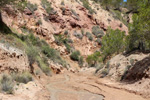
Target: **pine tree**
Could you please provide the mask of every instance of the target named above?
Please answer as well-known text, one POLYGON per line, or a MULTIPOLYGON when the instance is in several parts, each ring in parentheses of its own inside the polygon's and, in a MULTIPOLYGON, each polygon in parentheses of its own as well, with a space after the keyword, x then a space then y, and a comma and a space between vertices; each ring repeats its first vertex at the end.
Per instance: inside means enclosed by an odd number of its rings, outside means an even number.
POLYGON ((150 50, 150 19, 149 21, 150 15, 150 1, 148 0, 141 1, 143 0, 140 1, 142 2, 138 2, 139 10, 138 8, 138 13, 133 15, 133 23, 130 25, 129 30, 129 36, 127 37, 128 45, 127 49, 130 51, 134 50, 135 49, 142 50, 140 51, 145 51, 150 50))

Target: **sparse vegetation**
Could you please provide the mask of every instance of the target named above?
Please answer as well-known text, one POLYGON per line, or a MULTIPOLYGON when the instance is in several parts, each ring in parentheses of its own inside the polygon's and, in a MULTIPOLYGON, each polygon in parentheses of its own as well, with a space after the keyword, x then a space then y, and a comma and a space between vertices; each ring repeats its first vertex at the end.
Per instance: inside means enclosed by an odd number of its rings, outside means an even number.
POLYGON ((51 3, 50 2, 46 0, 42 0, 41 3, 42 7, 45 9, 48 14, 53 14, 54 13, 54 9, 51 7, 51 3))
POLYGON ((68 35, 68 30, 65 30, 64 35, 68 35))
MULTIPOLYGON (((53 36, 55 37, 55 41, 57 45, 65 45, 66 48, 68 53, 72 52, 71 51, 71 48, 73 47, 69 46, 71 45, 69 44, 74 42, 70 39, 67 39, 69 38, 64 35, 60 35, 62 34, 58 35, 53 36)), ((67 34, 69 32, 67 31, 66 30, 64 34, 67 34)))
POLYGON ((73 51, 70 56, 70 57, 73 61, 77 61, 80 67, 82 67, 84 63, 83 55, 82 57, 79 51, 73 51))
POLYGON ((50 74, 50 70, 48 61, 50 60, 54 62, 55 63, 61 64, 62 66, 66 66, 66 62, 63 60, 62 59, 58 51, 55 50, 49 47, 49 45, 43 40, 41 40, 33 35, 34 34, 30 33, 27 35, 19 35, 14 33, 10 33, 10 34, 4 36, 7 37, 9 36, 13 39, 10 39, 12 40, 6 39, 10 41, 10 45, 11 43, 16 44, 12 46, 14 46, 21 49, 26 52, 30 66, 32 66, 33 63, 38 63, 39 66, 44 73, 48 75, 49 72, 50 74))
POLYGON ((80 0, 83 4, 84 7, 88 10, 89 10, 89 13, 92 14, 96 13, 91 7, 89 4, 89 1, 87 0, 80 0))
POLYGON ((82 34, 77 32, 78 31, 74 31, 73 35, 78 38, 81 39, 83 38, 83 35, 82 34))
POLYGON ((37 10, 38 6, 37 8, 37 4, 32 4, 29 2, 28 1, 26 7, 27 5, 27 7, 32 13, 37 10))
POLYGON ((1 75, 0 84, 0 89, 2 92, 6 92, 8 94, 13 94, 14 87, 16 83, 17 82, 21 83, 25 83, 25 84, 29 82, 29 81, 33 81, 32 75, 28 72, 26 71, 27 72, 19 73, 14 73, 10 75, 6 74, 1 75))
POLYGON ((92 33, 98 38, 99 37, 100 38, 104 36, 104 34, 103 30, 101 30, 99 26, 93 26, 92 29, 92 33))
MULTIPOLYGON (((121 20, 119 21, 123 22, 124 25, 128 26, 128 23, 126 19, 125 20, 122 14, 123 13, 118 10, 111 10, 111 12, 113 16, 116 20, 121 20)), ((123 25, 121 23, 120 25, 121 29, 123 25)), ((124 16, 127 16, 125 13, 124 16)))
POLYGON ((102 42, 100 38, 99 38, 95 41, 99 44, 97 45, 102 45, 102 42))
POLYGON ((46 62, 42 59, 39 57, 37 59, 38 63, 37 61, 38 65, 45 74, 49 76, 50 74, 51 76, 51 70, 48 63, 47 64, 47 60, 46 62))
POLYGON ((93 54, 88 56, 86 59, 87 62, 90 67, 95 67, 95 65, 101 61, 100 56, 101 56, 100 52, 96 51, 98 52, 93 53, 93 54))
POLYGON ((5 92, 9 94, 12 94, 13 92, 13 88, 14 86, 12 78, 6 74, 5 74, 3 75, 2 76, 0 81, 0 85, 1 91, 5 92))
POLYGON ((79 17, 75 10, 71 9, 72 14, 79 20, 79 17))
POLYGON ((16 82, 23 83, 27 84, 29 81, 33 81, 32 75, 28 72, 27 71, 22 73, 17 73, 16 75, 16 72, 13 76, 13 77, 16 82))
POLYGON ((90 32, 86 32, 86 35, 90 41, 93 41, 93 37, 91 33, 90 32))
POLYGON ((83 56, 80 56, 79 59, 78 63, 80 66, 81 68, 83 65, 84 61, 83 56))
POLYGON ((72 52, 72 54, 70 56, 71 59, 75 61, 79 61, 80 52, 79 51, 76 51, 72 52))

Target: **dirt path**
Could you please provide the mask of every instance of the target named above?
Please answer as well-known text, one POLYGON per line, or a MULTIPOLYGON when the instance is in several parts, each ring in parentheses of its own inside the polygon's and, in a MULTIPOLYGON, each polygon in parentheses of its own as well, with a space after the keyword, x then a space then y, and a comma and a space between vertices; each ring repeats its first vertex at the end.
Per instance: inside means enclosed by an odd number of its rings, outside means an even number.
POLYGON ((66 90, 59 88, 58 88, 54 85, 64 84, 65 84, 65 83, 70 81, 70 77, 68 75, 64 75, 64 80, 61 80, 57 82, 53 82, 47 85, 47 87, 51 93, 51 100, 103 100, 103 96, 101 95, 91 93, 87 91, 80 91, 66 90), (60 96, 63 95, 62 97, 60 96), (74 98, 71 97, 76 97, 74 98))
POLYGON ((122 89, 118 89, 110 86, 105 85, 104 81, 94 76, 86 74, 87 75, 80 73, 71 73, 67 72, 64 74, 55 75, 49 79, 47 83, 47 87, 51 94, 51 99, 49 100, 148 100, 146 99, 145 99, 140 96, 133 93, 130 93, 122 89))

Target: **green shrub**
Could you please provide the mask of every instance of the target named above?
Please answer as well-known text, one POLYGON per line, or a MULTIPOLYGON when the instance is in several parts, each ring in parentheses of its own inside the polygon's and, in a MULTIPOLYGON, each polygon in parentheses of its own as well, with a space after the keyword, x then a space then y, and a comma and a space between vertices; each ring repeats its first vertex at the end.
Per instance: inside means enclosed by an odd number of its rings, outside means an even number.
POLYGON ((82 67, 84 62, 83 57, 84 56, 80 56, 78 62, 78 63, 80 66, 81 67, 82 67))
POLYGON ((27 7, 32 13, 37 10, 37 4, 31 4, 29 1, 27 4, 27 7))
MULTIPOLYGON (((27 0, 22 0, 22 1, 17 3, 16 6, 19 10, 23 12, 25 8, 26 8, 28 3, 27 0)), ((14 1, 15 1, 16 0, 14 0, 14 1)))
POLYGON ((100 38, 104 36, 104 33, 102 29, 101 31, 99 26, 93 26, 92 28, 92 32, 95 36, 100 38))
POLYGON ((88 10, 89 10, 90 15, 91 14, 95 13, 95 12, 91 7, 89 4, 89 1, 87 0, 80 0, 83 4, 84 7, 88 10))
POLYGON ((23 83, 27 84, 28 82, 33 81, 32 75, 28 72, 27 71, 20 74, 20 73, 14 75, 14 77, 13 77, 16 82, 23 83))
POLYGON ((11 79, 12 78, 5 74, 3 75, 2 76, 0 82, 0 84, 1 90, 9 94, 12 94, 13 92, 13 86, 14 88, 13 80, 11 79))
POLYGON ((124 37, 125 39, 125 33, 120 31, 120 30, 117 29, 117 30, 108 29, 107 33, 102 39, 102 45, 101 49, 102 53, 104 59, 102 60, 106 60, 107 57, 112 55, 113 54, 118 53, 124 51, 125 47, 125 42, 124 37))
POLYGON ((86 32, 86 35, 90 41, 93 41, 93 37, 91 33, 90 32, 86 32))
POLYGON ((51 3, 50 2, 46 0, 42 0, 41 3, 42 7, 45 9, 48 14, 53 14, 54 13, 54 9, 51 7, 51 3))
POLYGON ((83 35, 80 33, 76 33, 78 32, 74 31, 73 35, 78 38, 81 39, 83 38, 83 35))
POLYGON ((64 35, 68 35, 68 30, 65 30, 64 35))
POLYGON ((100 51, 99 53, 98 51, 88 56, 86 59, 87 62, 90 67, 94 67, 96 64, 100 62, 100 55, 101 57, 100 51))
MULTIPOLYGON (((126 19, 123 18, 125 17, 123 17, 121 12, 118 10, 111 10, 111 12, 114 18, 121 21, 121 23, 122 21, 124 25, 128 26, 128 23, 126 19)), ((122 24, 120 24, 120 27, 122 27, 122 24)))
POLYGON ((55 63, 57 63, 63 65, 64 63, 64 62, 61 57, 59 52, 54 49, 49 47, 50 46, 43 46, 42 48, 42 52, 50 59, 55 63))
POLYGON ((58 35, 54 35, 55 41, 57 45, 62 45, 63 44, 65 39, 64 35, 60 35, 62 34, 58 35))
POLYGON ((102 45, 102 42, 100 38, 99 38, 95 41, 99 44, 97 45, 102 45))
POLYGON ((37 61, 38 65, 43 72, 47 75, 50 75, 51 73, 51 71, 48 64, 46 64, 47 62, 46 63, 42 60, 44 59, 42 59, 39 57, 38 56, 37 61))
MULTIPOLYGON (((46 41, 42 40, 39 40, 41 39, 36 37, 32 34, 24 35, 17 34, 13 33, 15 34, 8 34, 6 37, 8 37, 8 35, 9 35, 13 38, 11 39, 12 40, 8 39, 15 44, 12 45, 14 46, 21 49, 21 50, 25 51, 28 57, 28 60, 31 67, 32 67, 32 64, 37 63, 38 63, 39 67, 43 70, 42 71, 48 75, 47 73, 51 72, 50 71, 48 60, 49 62, 49 60, 54 62, 55 63, 63 65, 61 66, 66 66, 66 62, 62 59, 58 51, 57 51, 49 46, 46 41)), ((65 39, 62 41, 65 43, 64 41, 68 41, 65 39)), ((68 47, 70 50, 69 46, 68 47)))
POLYGON ((31 67, 32 65, 32 64, 36 62, 36 57, 39 55, 37 51, 36 52, 36 48, 31 46, 31 47, 26 49, 26 54, 27 52, 28 60, 31 67))
POLYGON ((32 45, 35 46, 41 46, 41 42, 39 38, 40 37, 36 37, 31 33, 26 37, 28 37, 26 41, 24 42, 28 42, 27 43, 32 45))
MULTIPOLYGON (((65 46, 67 50, 67 52, 71 53, 70 52, 72 47, 71 47, 69 43, 73 43, 73 41, 72 40, 67 38, 63 35, 55 35, 54 38, 55 36, 55 41, 57 45, 65 45, 65 46)), ((66 35, 68 31, 65 31, 65 33, 66 35)))
POLYGON ((22 28, 21 29, 22 33, 26 33, 27 34, 32 33, 32 30, 27 27, 24 25, 20 27, 22 28))
POLYGON ((71 59, 75 61, 79 61, 80 52, 79 51, 76 51, 72 52, 72 54, 70 56, 71 59))

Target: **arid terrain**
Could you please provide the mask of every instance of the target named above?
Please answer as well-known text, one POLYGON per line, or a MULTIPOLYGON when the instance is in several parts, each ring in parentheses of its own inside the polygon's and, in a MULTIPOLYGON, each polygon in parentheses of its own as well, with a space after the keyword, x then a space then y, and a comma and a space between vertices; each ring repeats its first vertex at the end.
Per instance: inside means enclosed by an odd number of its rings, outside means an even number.
MULTIPOLYGON (((13 0, 1 0, 0 3, 0 100, 150 100, 150 51, 148 47, 150 44, 148 44, 149 40, 145 41, 149 36, 147 31, 146 36, 140 35, 136 37, 137 31, 145 31, 145 29, 138 30, 138 25, 143 26, 136 22, 139 18, 135 16, 139 14, 145 16, 138 12, 144 10, 138 10, 133 8, 127 7, 128 3, 121 1, 118 8, 105 4, 104 0, 13 0)), ((120 1, 114 0, 113 4, 120 1)))

